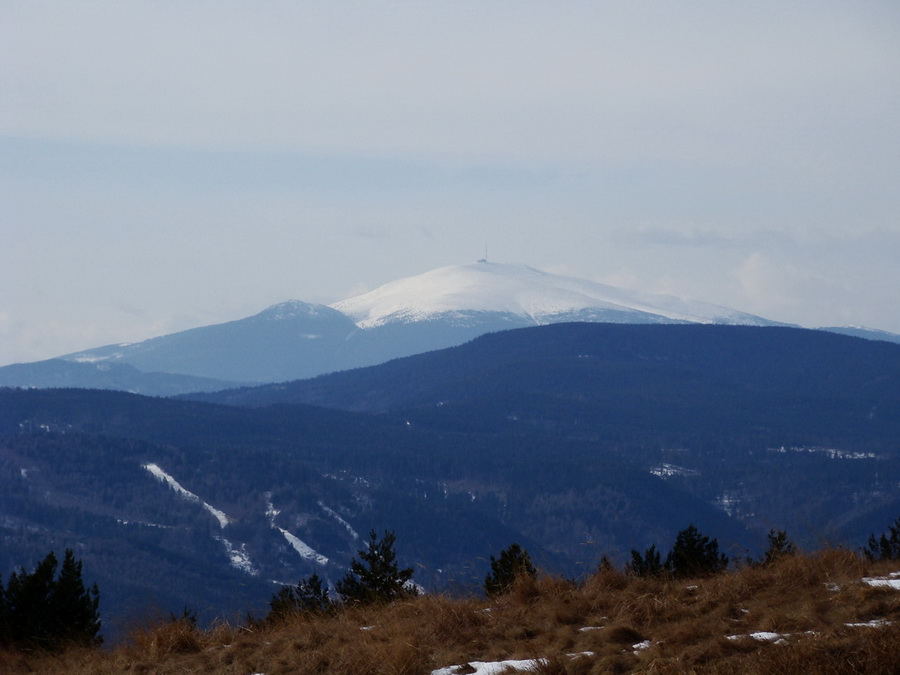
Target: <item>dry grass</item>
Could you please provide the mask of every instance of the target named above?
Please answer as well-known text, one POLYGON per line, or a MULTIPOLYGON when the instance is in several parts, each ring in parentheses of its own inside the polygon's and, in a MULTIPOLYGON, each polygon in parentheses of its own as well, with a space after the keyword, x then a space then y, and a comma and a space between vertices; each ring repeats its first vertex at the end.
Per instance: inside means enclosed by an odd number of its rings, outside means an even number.
POLYGON ((895 673, 900 659, 900 591, 860 584, 861 577, 884 574, 898 567, 868 562, 848 552, 834 551, 786 559, 768 568, 747 568, 703 580, 636 579, 608 569, 578 585, 554 577, 521 583, 507 596, 491 600, 456 600, 440 596, 426 596, 381 607, 350 608, 322 618, 295 616, 276 626, 249 628, 221 625, 202 632, 186 622, 170 622, 135 632, 128 644, 104 650, 73 650, 57 655, 0 653, 0 672, 81 675, 89 673, 199 673, 244 674, 423 675, 443 666, 510 659, 542 659, 537 670, 544 675, 597 675, 601 673, 822 673, 895 673), (748 635, 762 630, 786 635, 781 643, 755 640, 748 635), (847 623, 864 623, 876 619, 897 622, 878 627, 848 627, 847 623))

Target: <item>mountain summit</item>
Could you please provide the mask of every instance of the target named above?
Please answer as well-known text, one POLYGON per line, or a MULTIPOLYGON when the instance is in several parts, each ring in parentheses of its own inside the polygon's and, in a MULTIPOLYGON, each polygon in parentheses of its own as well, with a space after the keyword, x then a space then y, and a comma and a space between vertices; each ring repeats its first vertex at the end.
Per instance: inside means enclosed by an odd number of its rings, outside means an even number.
POLYGON ((409 323, 476 313, 499 313, 516 316, 535 325, 573 321, 632 323, 659 323, 688 322, 757 325, 776 325, 763 318, 712 304, 685 300, 670 296, 634 292, 582 279, 543 272, 526 265, 493 263, 482 260, 475 263, 441 268, 386 284, 370 292, 336 303, 331 306, 351 317, 360 328, 371 328, 391 323, 409 323))
POLYGON ((293 380, 350 368, 374 365, 395 358, 458 345, 488 332, 561 322, 648 323, 698 323, 776 325, 764 318, 719 306, 662 295, 638 293, 582 279, 543 272, 526 265, 482 262, 445 267, 385 284, 375 290, 326 306, 292 300, 271 306, 256 315, 231 322, 196 328, 131 344, 100 347, 33 364, 20 364, 0 368, 0 386, 110 388, 157 395, 229 388, 242 383, 249 384, 293 380))

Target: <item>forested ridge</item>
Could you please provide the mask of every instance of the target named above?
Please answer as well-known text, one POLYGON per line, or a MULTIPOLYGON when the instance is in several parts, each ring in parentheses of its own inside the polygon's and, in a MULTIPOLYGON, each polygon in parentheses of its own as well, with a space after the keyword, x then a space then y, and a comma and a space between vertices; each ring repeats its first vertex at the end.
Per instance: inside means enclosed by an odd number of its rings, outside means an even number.
POLYGON ((3 480, 0 573, 22 563, 10 551, 34 558, 84 542, 84 556, 122 624, 151 604, 164 613, 190 603, 204 620, 265 605, 272 584, 316 572, 331 583, 342 577, 363 533, 388 527, 397 531, 401 558, 417 566, 419 582, 431 590, 479 586, 491 556, 512 540, 525 544, 539 567, 573 576, 606 555, 623 565, 631 550, 672 541, 686 520, 715 533, 728 556, 760 550, 769 528, 786 529, 806 548, 859 542, 900 512, 900 467, 895 440, 900 434, 900 346, 796 329, 707 326, 612 326, 571 324, 488 335, 460 347, 303 382, 229 393, 218 403, 146 397, 98 390, 0 390, 0 474, 3 480), (205 508, 147 472, 151 463, 228 520, 222 527, 205 508), (295 536, 320 556, 303 556, 282 532, 295 536))

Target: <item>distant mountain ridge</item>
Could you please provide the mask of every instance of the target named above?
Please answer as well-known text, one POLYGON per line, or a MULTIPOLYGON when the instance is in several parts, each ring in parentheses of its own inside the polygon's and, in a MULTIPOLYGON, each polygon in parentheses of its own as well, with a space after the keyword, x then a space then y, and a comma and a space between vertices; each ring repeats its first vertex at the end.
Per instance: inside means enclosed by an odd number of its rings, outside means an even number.
POLYGON ((17 364, 0 368, 0 386, 106 388, 150 395, 169 395, 198 391, 214 391, 242 385, 288 381, 380 363, 397 358, 462 344, 482 334, 515 328, 567 322, 638 324, 704 323, 763 326, 784 325, 758 316, 716 305, 668 296, 634 292, 582 279, 539 271, 526 265, 483 262, 449 266, 385 284, 374 290, 327 306, 294 300, 276 304, 251 317, 214 325, 200 327, 131 344, 108 345, 33 364, 17 364))

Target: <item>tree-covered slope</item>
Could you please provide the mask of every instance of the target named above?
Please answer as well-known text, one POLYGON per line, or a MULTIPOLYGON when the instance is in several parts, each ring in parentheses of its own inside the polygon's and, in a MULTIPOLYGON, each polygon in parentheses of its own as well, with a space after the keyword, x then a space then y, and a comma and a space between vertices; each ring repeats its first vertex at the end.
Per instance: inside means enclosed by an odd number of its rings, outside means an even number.
POLYGON ((755 537, 715 507, 593 443, 533 434, 488 434, 427 429, 406 420, 300 406, 245 409, 92 390, 0 390, 0 472, 5 489, 0 497, 0 570, 37 560, 51 548, 74 547, 105 592, 103 607, 121 623, 144 604, 179 613, 185 603, 210 615, 264 606, 277 582, 292 582, 313 572, 332 582, 341 577, 359 545, 358 537, 373 529, 395 529, 402 562, 416 566, 416 581, 429 589, 480 585, 488 556, 517 541, 529 547, 541 567, 572 575, 605 553, 621 557, 632 547, 672 535, 689 518, 737 548, 752 545, 755 537))

